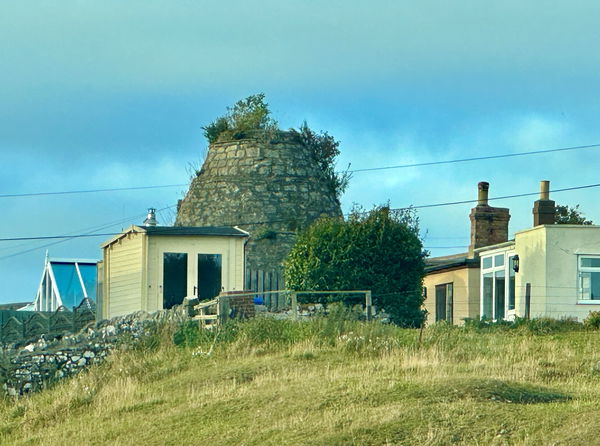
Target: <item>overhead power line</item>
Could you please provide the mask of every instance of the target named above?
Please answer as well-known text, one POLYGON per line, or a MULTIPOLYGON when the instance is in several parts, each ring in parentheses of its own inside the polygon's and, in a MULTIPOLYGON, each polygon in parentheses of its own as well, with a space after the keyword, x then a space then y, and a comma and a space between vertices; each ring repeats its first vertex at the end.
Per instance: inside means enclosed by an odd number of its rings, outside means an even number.
MULTIPOLYGON (((120 233, 87 234, 65 235, 40 236, 9 238, 0 238, 0 242, 14 241, 33 240, 58 239, 65 239, 91 237, 102 236, 113 236, 121 233, 120 233)), ((457 201, 412 206, 397 208, 391 208, 389 209, 398 211, 403 210, 437 207, 474 203, 478 202, 477 198, 469 200, 457 201)), ((275 223, 288 222, 295 219, 286 218, 288 219, 270 220, 247 222, 237 222, 229 224, 223 224, 223 226, 242 226, 275 223)), ((578 186, 550 190, 550 192, 554 193, 591 188, 600 187, 600 183, 588 185, 578 186)), ((538 195, 540 192, 533 192, 529 193, 524 193, 488 198, 488 201, 490 201, 529 196, 538 195)), ((174 205, 161 209, 162 210, 174 207, 174 205)), ((433 248, 451 248, 449 247, 430 247, 433 248)), ((364 211, 365 214, 370 211, 364 211)), ((1 259, 6 257, 0 257, 1 259)))
MULTIPOLYGON (((478 199, 467 200, 450 202, 420 205, 411 206, 400 208, 395 208, 392 210, 404 210, 437 207, 465 204, 474 203, 478 202, 478 199)), ((600 183, 588 185, 549 190, 549 193, 555 193, 576 190, 593 188, 600 187, 600 183)), ((524 193, 488 198, 488 201, 500 200, 514 198, 539 195, 539 190, 538 192, 524 193)))
MULTIPOLYGON (((500 154, 477 157, 448 160, 437 161, 397 165, 348 170, 347 173, 356 173, 372 171, 418 167, 466 162, 532 155, 595 148, 600 148, 600 144, 594 144, 532 151, 500 154)), ((80 194, 140 190, 156 189, 188 186, 187 182, 180 184, 154 185, 111 188, 104 188, 62 191, 41 192, 0 194, 0 198, 12 198, 44 196, 80 194)))
POLYGON ((22 241, 39 240, 62 239, 69 239, 90 237, 107 236, 114 236, 120 233, 101 233, 99 234, 88 234, 66 235, 40 236, 25 237, 7 238, 0 238, 0 242, 11 241, 22 241))
POLYGON ((112 188, 105 188, 82 190, 59 191, 49 192, 20 193, 18 194, 0 194, 0 198, 16 198, 21 197, 44 196, 57 195, 80 194, 104 192, 112 192, 121 191, 140 190, 155 189, 187 186, 189 184, 171 184, 169 185, 161 185, 139 186, 130 187, 112 188))
MULTIPOLYGON (((147 214, 144 213, 109 222, 91 228, 80 230, 81 231, 87 231, 82 234, 71 233, 65 236, 55 237, 59 240, 56 241, 5 255, 0 257, 0 260, 11 258, 31 252, 66 242, 74 238, 78 238, 90 236, 94 236, 96 232, 120 224, 129 223, 133 220, 140 218, 147 214)), ((30 237, 26 237, 27 241, 21 244, 14 246, 8 249, 13 249, 16 247, 24 245, 33 240, 42 240, 44 239, 30 237)), ((171 205, 156 210, 159 212, 175 207, 177 205, 171 205)))
POLYGON ((457 159, 408 164, 381 167, 365 168, 361 169, 347 170, 350 173, 385 170, 392 169, 407 168, 456 163, 477 161, 513 157, 541 154, 556 152, 595 148, 600 148, 600 144, 590 144, 592 145, 587 145, 550 149, 522 152, 509 153, 477 157, 457 159))

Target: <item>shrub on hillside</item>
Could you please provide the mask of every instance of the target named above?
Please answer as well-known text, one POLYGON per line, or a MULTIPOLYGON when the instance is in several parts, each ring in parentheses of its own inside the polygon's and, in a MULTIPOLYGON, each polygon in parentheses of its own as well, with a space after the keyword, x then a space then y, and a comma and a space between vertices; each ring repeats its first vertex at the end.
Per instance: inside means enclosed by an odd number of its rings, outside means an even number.
POLYGON ((392 322, 402 326, 420 326, 424 321, 422 287, 422 279, 424 275, 424 251, 418 235, 418 220, 412 211, 392 211, 387 207, 378 207, 367 213, 354 210, 348 219, 327 218, 319 220, 299 235, 285 263, 286 284, 292 289, 321 291, 342 290, 371 290, 374 304, 388 313, 392 322))
POLYGON ((600 311, 593 311, 588 314, 588 315, 584 321, 584 326, 594 329, 599 329, 600 327, 600 311))

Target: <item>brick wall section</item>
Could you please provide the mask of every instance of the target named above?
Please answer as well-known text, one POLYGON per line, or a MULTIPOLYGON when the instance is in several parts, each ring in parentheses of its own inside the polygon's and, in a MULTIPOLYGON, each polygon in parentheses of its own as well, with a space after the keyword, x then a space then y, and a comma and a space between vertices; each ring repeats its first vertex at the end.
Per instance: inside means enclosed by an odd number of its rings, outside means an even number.
POLYGON ((236 292, 230 292, 222 293, 221 296, 226 296, 229 300, 229 306, 231 311, 231 315, 236 318, 251 318, 255 316, 255 308, 252 295, 248 296, 239 296, 235 294, 248 293, 248 291, 244 291, 236 292))
POLYGON ((251 234, 246 248, 246 265, 251 270, 277 271, 293 245, 297 231, 307 226, 321 216, 342 216, 340 204, 326 182, 320 169, 309 151, 289 132, 280 132, 272 139, 260 134, 248 139, 218 142, 210 145, 207 157, 198 176, 193 180, 186 196, 179 204, 176 226, 238 226, 251 234))
POLYGON ((471 228, 471 239, 470 250, 471 250, 508 241, 508 227, 510 216, 508 208, 497 208, 484 205, 478 205, 470 212, 471 228))

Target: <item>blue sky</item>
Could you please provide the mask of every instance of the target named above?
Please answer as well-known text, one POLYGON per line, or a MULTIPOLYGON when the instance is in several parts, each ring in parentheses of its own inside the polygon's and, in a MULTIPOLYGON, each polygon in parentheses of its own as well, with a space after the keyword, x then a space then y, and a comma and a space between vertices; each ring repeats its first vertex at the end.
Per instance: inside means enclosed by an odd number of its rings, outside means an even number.
MULTIPOLYGON (((305 118, 311 127, 328 131, 341 141, 340 167, 372 167, 600 143, 600 54, 595 48, 600 39, 600 3, 595 1, 499 2, 463 1, 247 1, 32 1, 0 2, 0 194, 187 183, 189 165, 197 164, 206 148, 201 129, 238 99, 263 91, 282 128, 299 126, 305 118)), ((597 183, 600 148, 536 156, 356 174, 342 201, 346 212, 355 202, 367 207, 389 201, 395 207, 475 198, 477 181, 491 182, 490 196, 538 191, 540 180, 550 179, 552 189, 597 183)), ((0 238, 76 233, 111 222, 108 233, 141 221, 147 207, 172 207, 185 191, 185 187, 155 190, 0 199, 0 238)), ((0 302, 32 300, 38 285, 47 242, 0 242, 0 302)), ((468 245, 470 205, 420 210, 419 214, 427 247, 468 245)), ((102 237, 65 242, 48 247, 51 256, 99 258, 102 237)), ((557 203, 580 204, 587 217, 600 222, 599 188, 554 194, 557 203)), ((511 209, 511 233, 531 226, 532 197, 496 202, 511 209)), ((172 223, 174 212, 170 209, 159 213, 160 223, 172 223)), ((461 250, 434 248, 435 256, 461 250)))

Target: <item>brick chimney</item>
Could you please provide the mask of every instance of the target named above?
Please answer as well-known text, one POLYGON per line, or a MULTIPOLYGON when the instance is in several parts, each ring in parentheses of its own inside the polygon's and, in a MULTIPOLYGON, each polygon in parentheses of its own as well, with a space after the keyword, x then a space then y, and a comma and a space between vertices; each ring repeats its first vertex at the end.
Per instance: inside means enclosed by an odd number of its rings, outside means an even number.
POLYGON ((471 240, 469 248, 469 254, 472 258, 475 249, 508 241, 508 224, 510 219, 509 208, 496 208, 488 205, 488 197, 489 183, 485 182, 478 182, 478 201, 477 206, 472 209, 470 214, 471 228, 471 240))
POLYGON ((549 199, 549 192, 550 182, 546 180, 540 182, 540 199, 534 202, 534 206, 532 211, 533 215, 533 225, 536 226, 550 224, 555 224, 555 216, 556 210, 554 201, 549 199))

